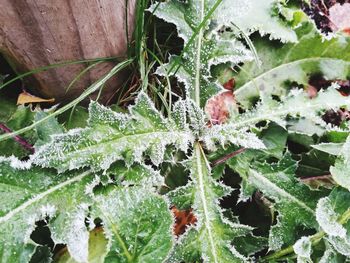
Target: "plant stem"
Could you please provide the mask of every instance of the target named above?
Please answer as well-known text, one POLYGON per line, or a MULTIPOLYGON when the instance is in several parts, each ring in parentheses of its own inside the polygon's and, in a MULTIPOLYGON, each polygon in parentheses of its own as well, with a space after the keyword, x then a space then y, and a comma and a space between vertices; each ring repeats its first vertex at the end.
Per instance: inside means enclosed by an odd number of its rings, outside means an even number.
MULTIPOLYGON (((267 262, 270 260, 275 260, 281 258, 281 257, 289 254, 294 253, 294 251, 293 246, 289 246, 289 247, 274 253, 268 256, 262 258, 260 262, 267 262)), ((321 231, 311 236, 310 237, 311 244, 314 245, 318 243, 326 234, 324 231, 321 231)), ((349 209, 341 215, 338 221, 341 224, 345 224, 350 218, 350 209, 349 209)))
POLYGON ((34 128, 41 123, 42 123, 53 117, 57 116, 73 107, 82 101, 91 94, 96 91, 104 85, 106 81, 116 74, 118 72, 127 66, 131 64, 132 60, 127 60, 120 63, 110 70, 110 72, 104 76, 104 77, 97 81, 93 84, 80 95, 80 96, 64 106, 58 110, 52 113, 40 120, 35 122, 32 124, 19 130, 11 132, 6 134, 0 135, 0 142, 28 131, 34 128))
MULTIPOLYGON (((17 142, 24 148, 29 151, 31 152, 29 153, 34 153, 34 147, 23 138, 17 135, 15 135, 14 134, 13 139, 17 142)), ((6 133, 12 133, 12 130, 5 125, 6 124, 0 123, 0 130, 4 131, 6 133)))
POLYGON ((220 158, 220 159, 214 161, 211 166, 214 167, 220 164, 224 163, 228 160, 239 154, 244 152, 245 150, 246 152, 246 148, 240 148, 240 149, 220 158))

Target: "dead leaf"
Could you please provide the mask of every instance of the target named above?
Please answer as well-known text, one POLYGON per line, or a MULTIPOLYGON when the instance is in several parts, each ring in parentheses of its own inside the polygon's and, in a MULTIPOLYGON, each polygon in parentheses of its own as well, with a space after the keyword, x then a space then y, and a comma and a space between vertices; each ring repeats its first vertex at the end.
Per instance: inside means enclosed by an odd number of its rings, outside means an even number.
POLYGON ((307 89, 307 93, 310 99, 312 99, 316 97, 318 93, 318 92, 317 88, 311 85, 308 85, 307 89))
POLYGON ((50 99, 45 99, 38 97, 35 96, 30 94, 30 93, 24 91, 20 94, 19 95, 17 101, 17 105, 22 105, 32 103, 36 103, 45 102, 52 103, 56 100, 54 98, 50 99))
POLYGON ((350 3, 345 3, 342 5, 338 3, 329 8, 329 18, 331 22, 330 25, 331 29, 335 32, 337 31, 341 31, 345 30, 345 31, 350 28, 350 3))
POLYGON ((232 90, 231 91, 234 89, 235 85, 235 80, 236 79, 232 78, 230 79, 225 83, 223 85, 224 88, 228 90, 232 90))
POLYGON ((177 235, 178 236, 183 234, 186 230, 186 229, 189 225, 193 225, 196 224, 197 220, 197 219, 193 212, 192 208, 187 210, 178 210, 174 205, 171 209, 175 217, 175 224, 173 230, 176 236, 177 235))
POLYGON ((213 125, 225 123, 229 116, 231 112, 235 111, 238 107, 234 96, 232 91, 225 91, 227 92, 222 92, 208 100, 208 101, 205 108, 206 113, 210 116, 210 120, 213 125))
POLYGON ((335 0, 311 0, 311 5, 303 3, 303 8, 304 12, 308 14, 309 17, 313 19, 318 29, 320 29, 323 33, 327 34, 331 32, 337 32, 341 31, 348 35, 349 35, 350 31, 350 5, 349 0, 341 0, 343 1, 335 0))

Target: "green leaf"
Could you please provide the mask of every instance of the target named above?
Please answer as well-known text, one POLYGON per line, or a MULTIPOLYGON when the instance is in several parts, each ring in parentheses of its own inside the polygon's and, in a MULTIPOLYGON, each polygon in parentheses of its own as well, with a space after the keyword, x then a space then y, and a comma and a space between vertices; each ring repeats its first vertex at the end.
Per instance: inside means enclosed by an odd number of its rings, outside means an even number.
POLYGON ((271 155, 279 159, 280 159, 284 156, 283 155, 286 145, 288 134, 287 130, 278 125, 274 123, 271 123, 267 129, 263 130, 261 134, 260 135, 264 144, 267 148, 263 151, 270 155, 271 155))
MULTIPOLYGON (((88 262, 99 263, 104 263, 104 260, 107 253, 107 248, 108 242, 104 235, 104 234, 101 228, 97 228, 90 232, 89 239, 89 249, 88 262)), ((64 249, 63 252, 59 252, 57 256, 55 262, 58 263, 78 263, 71 256, 68 251, 69 250, 64 249)))
POLYGON ((254 42, 258 54, 262 61, 264 62, 260 68, 254 62, 245 63, 242 69, 236 77, 236 86, 238 89, 235 93, 237 100, 246 107, 250 107, 252 102, 263 93, 265 95, 270 94, 278 96, 285 95, 287 91, 286 87, 291 85, 285 85, 287 80, 289 84, 295 82, 299 84, 307 85, 310 75, 317 75, 322 74, 326 80, 347 79, 349 73, 350 51, 349 38, 339 36, 330 40, 324 40, 314 28, 313 24, 305 24, 297 30, 299 41, 294 44, 288 44, 273 48, 268 40, 258 40, 254 42))
POLYGON ((297 262, 300 263, 307 263, 312 262, 311 259, 312 245, 310 239, 307 237, 303 237, 297 241, 293 246, 294 252, 296 253, 297 257, 297 262))
POLYGON ((336 155, 336 156, 340 155, 342 147, 343 147, 344 143, 320 143, 322 144, 312 145, 311 145, 313 148, 323 152, 327 153, 331 155, 336 155))
POLYGON ((281 102, 274 100, 267 95, 262 97, 261 101, 255 108, 237 116, 232 117, 230 121, 235 129, 240 129, 252 127, 256 124, 262 121, 272 121, 283 127, 285 127, 287 123, 285 120, 286 117, 305 118, 322 127, 327 128, 327 125, 321 117, 322 113, 327 109, 335 109, 343 107, 347 107, 350 108, 350 98, 342 96, 338 91, 336 85, 330 87, 324 91, 320 91, 316 97, 311 100, 306 93, 301 90, 296 89, 291 90, 286 96, 281 97, 281 102))
MULTIPOLYGON (((35 127, 38 139, 35 145, 37 147, 46 143, 49 143, 51 140, 51 136, 55 134, 63 133, 64 131, 63 127, 61 126, 55 118, 51 118, 46 121, 46 122, 42 123, 35 127)), ((38 111, 35 115, 34 120, 35 122, 40 120, 48 116, 49 112, 42 111, 38 111)))
MULTIPOLYGON (((4 124, 12 131, 17 130, 24 127, 29 125, 33 123, 35 113, 29 107, 19 106, 13 111, 10 106, 10 110, 0 107, 0 110, 7 113, 13 112, 13 114, 4 119, 4 124)), ((6 141, 0 143, 0 155, 4 155, 9 156, 14 155, 19 158, 27 157, 31 152, 26 149, 16 141, 13 139, 6 141)), ((24 133, 22 138, 26 140, 30 144, 34 144, 37 138, 37 137, 34 131, 29 131, 24 133)), ((0 129, 0 134, 4 132, 0 129)), ((2 104, 2 101, 0 101, 0 104, 2 104)), ((7 104, 3 105, 7 107, 7 104)))
POLYGON ((21 170, 15 169, 10 165, 20 167, 21 165, 18 161, 2 158, 0 162, 0 262, 29 262, 30 259, 38 245, 31 240, 30 235, 35 228, 35 222, 42 220, 48 220, 48 225, 51 231, 51 237, 56 244, 64 243, 68 245, 68 249, 77 261, 81 262, 85 262, 87 258, 88 244, 88 232, 85 226, 85 217, 87 213, 87 207, 91 200, 85 193, 85 187, 90 183, 91 179, 90 172, 79 172, 67 174, 56 175, 56 173, 50 170, 33 167, 29 170, 21 170))
POLYGON ((163 183, 164 179, 157 170, 156 171, 149 166, 141 164, 135 164, 127 168, 124 163, 119 161, 111 165, 111 167, 107 170, 107 174, 113 175, 114 181, 116 183, 119 185, 127 186, 134 185, 160 186, 163 183))
POLYGON ((170 119, 164 119, 156 109, 146 94, 141 92, 137 98, 135 105, 129 108, 129 114, 117 113, 95 102, 91 103, 89 109, 90 118, 88 127, 83 129, 74 129, 65 134, 53 136, 51 142, 39 148, 33 158, 34 162, 43 167, 51 167, 55 168, 60 172, 89 166, 96 171, 101 170, 106 170, 116 161, 123 160, 129 165, 136 162, 141 163, 146 155, 150 158, 155 165, 159 165, 162 161, 166 146, 171 145, 175 145, 177 149, 186 151, 189 145, 194 139, 185 122, 180 128, 177 122, 170 119))
POLYGON ((321 229, 325 232, 326 236, 324 237, 326 241, 328 241, 337 252, 348 257, 350 256, 350 224, 349 220, 350 216, 350 205, 349 207, 350 193, 346 190, 339 187, 333 190, 330 195, 319 200, 316 211, 317 220, 320 225, 321 229))
POLYGON ((235 125, 229 124, 225 124, 221 125, 216 125, 212 127, 208 128, 204 128, 203 134, 199 139, 204 142, 207 148, 212 151, 216 150, 216 144, 218 144, 222 147, 225 147, 226 144, 230 143, 234 145, 241 146, 245 148, 258 149, 262 149, 266 148, 263 142, 252 132, 248 132, 244 129, 235 129, 235 125))
POLYGON ((185 2, 176 0, 172 1, 168 1, 152 5, 149 9, 153 13, 160 18, 176 25, 180 37, 184 40, 185 48, 181 57, 177 56, 171 56, 168 64, 158 69, 157 73, 164 76, 171 75, 175 75, 179 80, 185 84, 188 97, 192 98, 199 105, 204 105, 208 99, 220 90, 220 86, 211 81, 210 66, 221 64, 228 62, 234 65, 253 59, 252 55, 237 38, 242 32, 244 36, 258 30, 264 35, 270 34, 271 38, 278 39, 285 41, 296 41, 296 35, 293 30, 289 28, 280 20, 278 12, 273 14, 274 6, 280 1, 272 0, 265 1, 249 0, 243 2, 239 0, 192 0, 185 2), (219 31, 229 27, 235 33, 228 36, 219 31))
POLYGON ((252 228, 238 223, 234 223, 225 218, 222 213, 222 209, 219 206, 217 200, 231 192, 230 188, 214 180, 211 176, 210 171, 210 167, 202 150, 198 142, 195 146, 193 155, 190 160, 191 174, 191 187, 186 188, 193 193, 193 211, 198 221, 196 227, 190 228, 177 242, 174 252, 169 258, 171 262, 194 262, 202 260, 205 262, 221 263, 226 262, 240 262, 248 260, 245 256, 241 255, 235 248, 235 244, 231 244, 232 239, 236 237, 243 236, 251 232, 252 228))
MULTIPOLYGON (((12 101, 9 99, 4 98, 4 95, 0 93, 0 122, 2 122, 6 123, 16 110, 17 108, 14 101, 12 101)), ((0 76, 0 82, 1 80, 1 74, 0 76)), ((1 86, 1 81, 0 84, 1 86)))
POLYGON ((85 128, 87 124, 87 121, 89 116, 88 112, 86 108, 81 106, 77 106, 72 109, 73 110, 66 111, 59 115, 58 118, 59 122, 64 124, 64 127, 68 130, 76 128, 85 128))
POLYGON ((349 136, 346 141, 342 146, 341 148, 339 145, 339 154, 337 155, 340 155, 336 161, 334 166, 331 167, 330 170, 332 177, 337 184, 349 190, 350 192, 350 136, 349 136))
POLYGON ((331 246, 328 246, 319 262, 320 263, 341 263, 345 262, 345 258, 334 250, 331 246))
POLYGON ((132 188, 125 188, 121 190, 114 190, 107 195, 97 196, 92 211, 93 217, 102 219, 105 233, 108 240, 108 252, 104 262, 121 262, 160 263, 164 261, 173 246, 172 227, 173 219, 169 209, 168 204, 164 198, 145 188, 137 187, 132 188))
MULTIPOLYGON (((275 250, 279 249, 284 245, 292 245, 296 240, 296 229, 300 226, 317 229, 317 224, 314 210, 315 210, 318 199, 325 194, 320 191, 312 191, 305 185, 300 182, 294 177, 297 164, 287 153, 282 160, 276 163, 261 163, 253 159, 242 156, 238 156, 237 160, 230 160, 228 164, 231 168, 239 173, 243 180, 242 184, 243 200, 245 200, 248 193, 252 193, 255 189, 261 191, 266 197, 270 198, 275 202, 274 207, 278 214, 277 223, 270 228, 269 245, 271 250, 275 250)), ((250 155, 254 156, 253 151, 250 155)))
POLYGON ((289 27, 286 22, 281 19, 281 15, 285 16, 287 11, 293 13, 297 12, 288 8, 283 1, 277 0, 267 0, 263 1, 255 0, 242 1, 236 0, 223 0, 222 3, 217 10, 215 16, 217 24, 232 27, 233 24, 247 35, 257 31, 263 36, 268 34, 270 39, 270 40, 275 39, 280 40, 283 42, 297 42, 297 36, 293 29, 289 27))

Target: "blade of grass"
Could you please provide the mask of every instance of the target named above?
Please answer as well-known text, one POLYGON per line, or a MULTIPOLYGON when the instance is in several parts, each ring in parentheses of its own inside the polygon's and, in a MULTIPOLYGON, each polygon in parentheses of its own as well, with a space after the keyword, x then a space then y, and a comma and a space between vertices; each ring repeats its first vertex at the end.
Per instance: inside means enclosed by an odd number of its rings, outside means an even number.
POLYGON ((73 79, 65 90, 66 90, 66 94, 74 84, 86 73, 91 69, 99 64, 103 62, 104 61, 99 61, 95 63, 94 63, 87 67, 83 70, 73 79))
POLYGON ((57 116, 73 107, 82 101, 87 97, 104 85, 108 79, 109 79, 118 72, 120 71, 132 63, 134 61, 131 59, 122 62, 117 65, 107 74, 102 78, 94 83, 77 98, 72 101, 58 110, 54 112, 42 119, 30 125, 19 130, 15 131, 11 133, 4 134, 0 136, 0 141, 3 141, 17 135, 23 134, 23 133, 28 131, 34 128, 41 123, 42 123, 51 118, 57 116))
POLYGON ((51 69, 65 66, 70 65, 86 63, 97 62, 101 61, 101 62, 105 61, 109 61, 118 59, 120 57, 109 57, 105 58, 88 59, 84 60, 68 61, 57 63, 58 64, 53 64, 46 66, 34 69, 34 70, 24 73, 0 85, 0 90, 10 84, 14 82, 27 76, 42 72, 51 69))

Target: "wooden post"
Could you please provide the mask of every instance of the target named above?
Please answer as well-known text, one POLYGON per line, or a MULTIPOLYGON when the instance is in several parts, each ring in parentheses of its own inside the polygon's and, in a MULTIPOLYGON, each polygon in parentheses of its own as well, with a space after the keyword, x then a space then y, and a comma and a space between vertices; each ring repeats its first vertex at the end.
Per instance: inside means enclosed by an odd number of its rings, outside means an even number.
MULTIPOLYGON (((125 57, 127 48, 127 32, 130 40, 134 26, 134 20, 135 0, 0 0, 0 51, 10 63, 16 72, 23 73, 40 67, 65 61, 77 60, 116 56, 125 57)), ((83 64, 70 65, 36 74, 26 82, 30 91, 46 98, 55 98, 57 102, 71 100, 78 95, 91 84, 110 70, 115 65, 110 62, 104 62, 86 74, 68 91, 65 90, 69 84, 87 65, 83 64)), ((111 95, 125 80, 125 74, 119 74, 108 82, 104 90, 102 101, 106 101, 111 95)))

